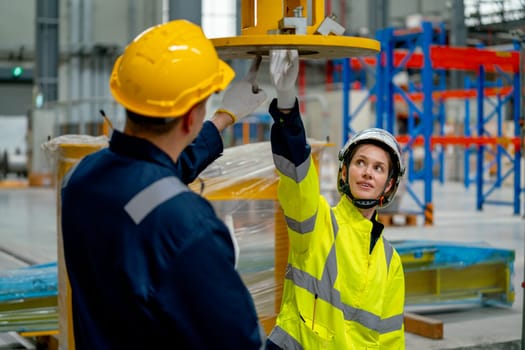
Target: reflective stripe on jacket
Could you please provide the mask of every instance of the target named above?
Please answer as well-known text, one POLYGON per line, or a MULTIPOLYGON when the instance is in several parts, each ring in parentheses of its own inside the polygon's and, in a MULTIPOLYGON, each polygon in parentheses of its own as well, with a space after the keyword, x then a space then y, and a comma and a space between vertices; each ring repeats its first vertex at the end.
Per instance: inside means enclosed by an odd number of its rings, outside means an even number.
POLYGON ((400 257, 390 244, 381 236, 370 253, 371 232, 374 223, 363 217, 357 208, 344 196, 333 209, 321 194, 318 177, 304 133, 304 128, 296 105, 290 114, 284 115, 277 110, 274 101, 269 109, 275 121, 272 127, 272 150, 276 167, 280 177, 278 196, 287 223, 290 248, 284 284, 283 299, 275 327, 269 337, 275 343, 285 349, 404 349, 403 307, 404 303, 404 277, 400 257))

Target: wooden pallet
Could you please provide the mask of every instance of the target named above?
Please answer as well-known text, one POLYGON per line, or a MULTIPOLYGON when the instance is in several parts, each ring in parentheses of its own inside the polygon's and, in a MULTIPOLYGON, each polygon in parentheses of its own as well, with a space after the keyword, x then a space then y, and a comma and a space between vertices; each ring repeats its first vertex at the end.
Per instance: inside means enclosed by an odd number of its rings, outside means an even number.
POLYGON ((417 226, 417 214, 409 213, 404 213, 379 213, 379 220, 383 225, 388 226, 417 226))
POLYGON ((412 313, 406 312, 405 311, 404 318, 405 331, 411 333, 419 335, 427 338, 434 339, 443 339, 443 321, 424 316, 412 313))

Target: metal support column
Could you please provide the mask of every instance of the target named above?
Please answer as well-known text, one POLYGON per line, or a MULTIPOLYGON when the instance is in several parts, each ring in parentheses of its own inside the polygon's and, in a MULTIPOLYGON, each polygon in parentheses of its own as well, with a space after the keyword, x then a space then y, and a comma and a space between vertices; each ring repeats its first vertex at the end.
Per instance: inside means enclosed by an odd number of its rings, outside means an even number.
POLYGON ((202 25, 202 6, 201 1, 195 1, 173 0, 169 0, 169 16, 170 20, 179 19, 185 19, 190 21, 198 25, 202 25))
MULTIPOLYGON (((484 97, 485 75, 485 70, 484 66, 480 66, 478 74, 477 95, 477 135, 482 137, 485 133, 484 124, 484 97)), ((478 146, 477 167, 476 173, 477 193, 477 210, 483 210, 483 185, 484 181, 483 177, 483 168, 485 153, 485 147, 482 143, 478 146)))
POLYGON ((390 13, 389 9, 389 5, 390 1, 386 0, 369 0, 367 6, 368 22, 368 26, 370 33, 374 33, 381 28, 386 28, 388 25, 388 20, 390 13))
POLYGON ((341 145, 344 145, 350 137, 351 129, 350 103, 350 83, 349 78, 351 69, 350 64, 350 59, 346 57, 343 61, 342 73, 343 75, 343 123, 342 138, 341 145))
POLYGON ((35 85, 39 88, 45 103, 58 100, 58 75, 59 53, 59 5, 58 0, 41 0, 36 2, 36 70, 35 85))
POLYGON ((432 42, 433 34, 433 29, 432 24, 428 22, 423 22, 423 43, 422 47, 424 60, 422 74, 422 82, 424 94, 422 123, 423 127, 424 143, 424 201, 425 205, 424 212, 424 221, 425 225, 433 225, 433 219, 432 186, 433 174, 433 163, 431 141, 431 137, 433 133, 433 124, 434 120, 433 113, 433 101, 432 97, 433 85, 433 70, 430 50, 430 46, 432 42))
MULTIPOLYGON (((450 17, 450 45, 453 46, 463 47, 466 46, 466 42, 467 30, 465 24, 465 11, 464 0, 454 0, 451 2, 450 17)), ((464 79, 464 72, 457 70, 450 70, 450 89, 459 89, 462 87, 462 83, 464 79)))

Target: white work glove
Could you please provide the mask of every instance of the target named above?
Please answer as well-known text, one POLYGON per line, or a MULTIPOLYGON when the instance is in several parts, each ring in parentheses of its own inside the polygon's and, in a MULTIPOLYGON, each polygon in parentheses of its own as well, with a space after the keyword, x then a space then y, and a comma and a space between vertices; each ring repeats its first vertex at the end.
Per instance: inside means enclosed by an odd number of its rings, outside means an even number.
POLYGON ((259 56, 254 61, 249 71, 244 79, 240 81, 233 82, 225 92, 220 106, 217 112, 223 112, 229 114, 232 118, 234 123, 254 112, 267 98, 266 92, 258 87, 258 83, 256 81, 256 75, 261 59, 259 56))
POLYGON ((290 109, 294 107, 297 94, 295 86, 299 69, 299 56, 297 50, 279 49, 279 50, 270 50, 270 70, 271 78, 277 94, 277 107, 280 109, 290 109))

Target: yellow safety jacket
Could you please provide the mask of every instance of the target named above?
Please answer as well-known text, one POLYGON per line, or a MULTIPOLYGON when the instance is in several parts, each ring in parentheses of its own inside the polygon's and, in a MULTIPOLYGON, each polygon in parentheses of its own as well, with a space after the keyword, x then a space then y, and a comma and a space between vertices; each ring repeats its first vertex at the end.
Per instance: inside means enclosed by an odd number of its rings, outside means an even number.
POLYGON ((270 110, 275 122, 272 127, 272 153, 280 178, 278 198, 287 222, 290 247, 285 277, 281 309, 274 328, 269 336, 270 340, 284 349, 334 349, 338 350, 367 349, 405 349, 403 318, 405 286, 401 260, 397 252, 381 235, 370 252, 372 225, 379 225, 379 231, 384 228, 375 219, 371 221, 365 218, 345 195, 333 209, 320 192, 319 180, 304 133, 304 129, 297 107, 288 115, 280 114, 273 101, 270 110))

